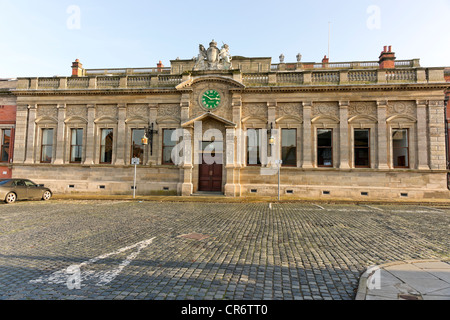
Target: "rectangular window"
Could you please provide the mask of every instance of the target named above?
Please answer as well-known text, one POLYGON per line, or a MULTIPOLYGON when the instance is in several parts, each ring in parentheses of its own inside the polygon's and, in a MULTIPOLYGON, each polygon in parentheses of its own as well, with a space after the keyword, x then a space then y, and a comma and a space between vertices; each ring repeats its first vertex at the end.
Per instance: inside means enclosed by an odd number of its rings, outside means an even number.
POLYGON ((392 132, 393 156, 393 162, 394 168, 409 168, 409 142, 408 129, 393 129, 392 132))
POLYGON ((53 152, 53 129, 44 129, 42 130, 41 151, 41 163, 50 163, 52 162, 53 152))
POLYGON ((354 163, 355 167, 366 168, 370 168, 370 129, 354 129, 354 163))
POLYGON ((100 163, 108 164, 112 164, 113 146, 113 129, 102 129, 101 132, 101 146, 100 163))
POLYGON ((317 163, 318 167, 333 167, 333 159, 332 154, 333 150, 332 145, 332 129, 317 129, 317 163))
POLYGON ((162 163, 165 164, 169 165, 173 165, 174 163, 172 159, 172 151, 175 146, 177 142, 172 140, 172 135, 175 131, 175 129, 164 129, 163 132, 163 156, 162 163))
POLYGON ((282 142, 282 156, 283 166, 297 166, 297 129, 282 129, 281 133, 282 135, 281 144, 282 142))
POLYGON ((9 162, 10 156, 11 133, 11 129, 3 129, 5 130, 0 130, 0 135, 1 133, 0 140, 0 162, 9 162))
POLYGON ((144 146, 142 142, 142 138, 144 137, 145 131, 144 129, 133 129, 132 132, 131 155, 131 159, 135 158, 139 158, 140 160, 140 164, 143 164, 144 158, 144 146))
POLYGON ((261 151, 262 129, 247 129, 247 165, 251 166, 254 165, 254 166, 261 165, 261 154, 260 156, 261 151))
POLYGON ((83 136, 83 129, 72 129, 71 132, 71 139, 70 162, 73 163, 81 163, 82 161, 83 136))

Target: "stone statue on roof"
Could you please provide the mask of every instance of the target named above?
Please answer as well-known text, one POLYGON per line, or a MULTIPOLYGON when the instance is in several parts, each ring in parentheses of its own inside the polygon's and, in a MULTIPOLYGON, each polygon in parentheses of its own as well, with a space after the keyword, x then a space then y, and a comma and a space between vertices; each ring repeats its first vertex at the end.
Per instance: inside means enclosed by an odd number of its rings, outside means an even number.
POLYGON ((204 46, 200 44, 199 47, 199 55, 195 58, 196 62, 195 61, 194 71, 201 70, 231 70, 231 56, 229 53, 229 46, 225 43, 220 50, 217 46, 217 42, 213 41, 209 44, 209 48, 206 50, 204 46))

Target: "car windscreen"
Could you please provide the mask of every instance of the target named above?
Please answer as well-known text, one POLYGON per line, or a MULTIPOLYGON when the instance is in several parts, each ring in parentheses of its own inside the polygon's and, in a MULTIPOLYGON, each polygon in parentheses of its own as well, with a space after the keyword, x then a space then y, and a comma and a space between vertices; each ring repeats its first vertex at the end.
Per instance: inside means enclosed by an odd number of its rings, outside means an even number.
POLYGON ((11 181, 12 180, 0 180, 0 186, 4 185, 11 181))

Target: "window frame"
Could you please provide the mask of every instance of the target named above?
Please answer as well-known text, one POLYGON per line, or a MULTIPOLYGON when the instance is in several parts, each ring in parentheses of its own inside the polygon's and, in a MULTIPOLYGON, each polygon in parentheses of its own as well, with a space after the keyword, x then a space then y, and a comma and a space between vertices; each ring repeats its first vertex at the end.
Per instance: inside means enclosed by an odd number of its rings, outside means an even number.
POLYGON ((262 151, 262 130, 266 130, 262 128, 247 128, 245 138, 246 136, 246 166, 251 167, 261 167, 262 165, 261 153, 262 151), (257 163, 255 164, 250 164, 249 161, 250 159, 249 154, 249 137, 248 132, 250 131, 253 130, 257 132, 257 139, 258 137, 257 146, 257 163))
POLYGON ((353 163, 355 168, 371 168, 371 151, 372 153, 371 146, 371 129, 369 128, 353 128, 353 163), (367 131, 368 140, 367 143, 367 147, 357 147, 355 143, 355 132, 357 131, 367 131), (368 164, 364 166, 358 165, 356 163, 356 158, 357 152, 356 154, 357 149, 367 149, 367 162, 368 164))
POLYGON ((84 128, 70 128, 70 146, 69 163, 76 164, 81 164, 83 161, 83 152, 84 144, 85 132, 84 128), (81 130, 82 134, 81 143, 81 145, 73 145, 72 142, 72 136, 74 131, 79 131, 77 130, 81 130), (72 159, 73 151, 73 147, 80 148, 81 148, 81 150, 80 161, 73 161, 72 159))
POLYGON ((11 159, 11 151, 12 139, 13 129, 11 128, 0 128, 0 163, 9 163, 11 159), (7 151, 8 158, 6 161, 2 161, 2 155, 3 151, 5 148, 5 144, 4 139, 5 135, 5 131, 9 131, 9 143, 7 146, 6 153, 7 151))
POLYGON ((162 150, 161 159, 161 164, 164 165, 168 165, 175 166, 175 164, 172 160, 172 157, 170 161, 171 162, 165 162, 165 156, 164 158, 166 148, 170 148, 173 150, 177 143, 175 141, 173 146, 167 145, 165 145, 165 133, 169 131, 175 132, 176 128, 163 128, 162 131, 162 147, 161 152, 162 150))
POLYGON ((135 145, 141 146, 142 152, 140 159, 140 165, 143 165, 145 160, 145 155, 146 149, 144 143, 143 145, 141 140, 144 136, 145 132, 145 128, 141 128, 138 127, 134 128, 129 128, 131 129, 131 133, 130 152, 130 159, 129 161, 131 165, 132 160, 134 157, 134 145, 135 147, 134 138, 134 132, 137 131, 143 131, 143 134, 140 140, 141 144, 137 144, 135 145))
MULTIPOLYGON (((114 128, 110 127, 106 127, 104 128, 100 128, 100 141, 99 148, 100 146, 99 164, 111 164, 113 163, 114 153, 114 128), (103 147, 107 148, 106 147, 106 143, 105 146, 103 144, 103 131, 105 130, 110 130, 112 134, 111 149, 111 161, 107 162, 102 162, 102 151, 103 147)), ((106 138, 109 134, 106 137, 105 135, 105 140, 106 142, 106 138)), ((106 153, 106 149, 105 150, 106 153)))
POLYGON ((410 133, 412 131, 408 128, 400 128, 394 127, 391 129, 391 133, 392 153, 392 165, 394 169, 410 169, 411 167, 410 146, 410 133), (397 149, 405 149, 407 150, 406 155, 407 153, 407 161, 408 165, 406 166, 395 166, 395 150, 397 149), (397 131, 406 131, 406 137, 407 147, 394 147, 394 133, 397 131))
POLYGON ((316 163, 318 168, 334 168, 334 156, 333 154, 334 150, 333 146, 334 140, 333 134, 334 136, 334 129, 332 128, 316 128, 316 163), (329 147, 323 147, 319 146, 319 130, 323 130, 330 131, 331 138, 331 142, 329 147), (320 165, 319 162, 319 149, 330 149, 331 159, 331 164, 329 165, 320 165))
POLYGON ((282 166, 285 167, 297 167, 298 157, 298 129, 296 128, 280 128, 281 140, 281 149, 280 156, 281 160, 283 160, 282 166), (284 130, 291 131, 295 131, 295 153, 294 151, 295 159, 294 164, 287 165, 284 160, 283 157, 283 132, 284 130))
POLYGON ((53 154, 54 152, 54 148, 55 130, 56 132, 55 128, 41 128, 41 134, 40 154, 40 163, 47 164, 49 164, 53 162, 54 158, 53 154), (43 161, 43 151, 45 147, 48 147, 51 146, 51 157, 49 161, 43 161), (48 130, 50 130, 52 131, 52 135, 51 144, 44 144, 44 132, 48 130))

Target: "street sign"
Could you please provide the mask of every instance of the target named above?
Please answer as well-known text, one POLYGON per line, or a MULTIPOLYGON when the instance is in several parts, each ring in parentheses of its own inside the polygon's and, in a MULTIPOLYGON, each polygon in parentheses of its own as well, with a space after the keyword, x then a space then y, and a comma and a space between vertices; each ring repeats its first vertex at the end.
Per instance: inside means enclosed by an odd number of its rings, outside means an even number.
POLYGON ((134 165, 139 165, 140 163, 140 158, 132 158, 131 164, 134 165))

